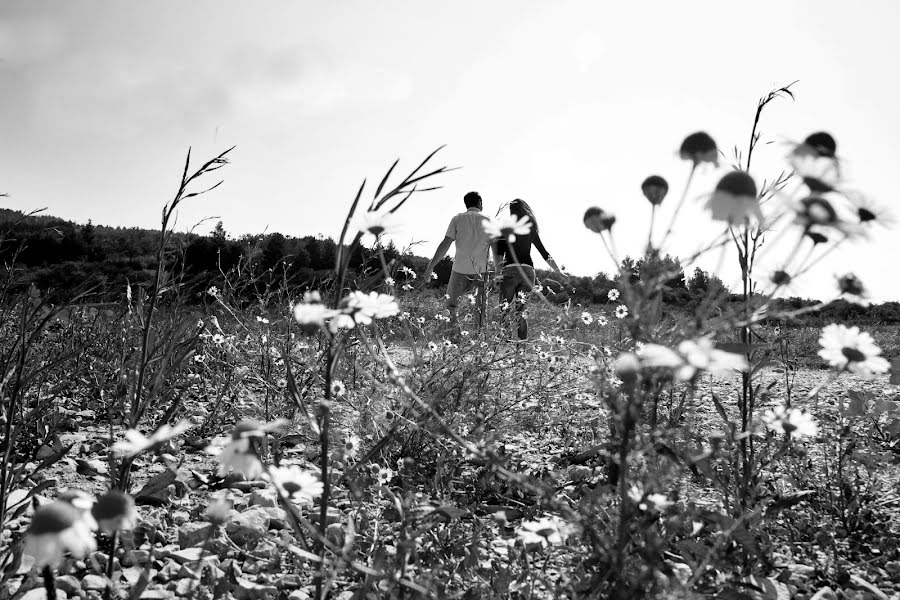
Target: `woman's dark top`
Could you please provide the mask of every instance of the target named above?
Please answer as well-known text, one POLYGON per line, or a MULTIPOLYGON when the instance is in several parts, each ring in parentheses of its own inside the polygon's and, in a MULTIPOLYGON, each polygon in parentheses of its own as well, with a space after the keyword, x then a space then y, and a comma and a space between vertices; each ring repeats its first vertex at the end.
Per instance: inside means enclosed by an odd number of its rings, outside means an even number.
POLYGON ((497 250, 496 255, 506 265, 517 263, 534 267, 531 255, 532 244, 546 261, 549 257, 549 254, 545 248, 537 232, 533 231, 527 235, 517 235, 512 245, 513 252, 510 252, 509 245, 505 239, 502 239, 497 242, 497 250), (513 256, 514 251, 515 259, 513 256))

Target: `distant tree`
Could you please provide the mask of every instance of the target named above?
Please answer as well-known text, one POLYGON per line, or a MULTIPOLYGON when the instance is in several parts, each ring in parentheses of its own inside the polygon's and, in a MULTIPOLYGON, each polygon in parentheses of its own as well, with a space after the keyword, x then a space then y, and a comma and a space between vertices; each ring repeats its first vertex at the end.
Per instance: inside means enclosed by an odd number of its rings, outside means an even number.
POLYGON ((264 243, 260 264, 263 269, 270 269, 275 267, 286 255, 286 239, 282 234, 277 233, 270 234, 264 243))

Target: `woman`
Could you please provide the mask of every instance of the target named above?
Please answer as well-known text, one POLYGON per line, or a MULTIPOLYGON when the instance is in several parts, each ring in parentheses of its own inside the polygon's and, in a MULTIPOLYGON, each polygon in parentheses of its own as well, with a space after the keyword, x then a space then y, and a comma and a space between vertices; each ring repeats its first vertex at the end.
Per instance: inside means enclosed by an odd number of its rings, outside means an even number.
POLYGON ((510 214, 519 219, 527 216, 532 227, 529 235, 517 235, 511 244, 502 238, 494 243, 494 255, 498 261, 497 268, 500 294, 503 302, 511 307, 515 301, 518 317, 518 336, 521 341, 527 338, 527 323, 524 312, 527 295, 535 287, 535 271, 531 255, 531 249, 533 245, 552 269, 564 277, 553 258, 549 255, 540 238, 538 224, 531 208, 526 202, 520 199, 515 199, 509 205, 510 214))

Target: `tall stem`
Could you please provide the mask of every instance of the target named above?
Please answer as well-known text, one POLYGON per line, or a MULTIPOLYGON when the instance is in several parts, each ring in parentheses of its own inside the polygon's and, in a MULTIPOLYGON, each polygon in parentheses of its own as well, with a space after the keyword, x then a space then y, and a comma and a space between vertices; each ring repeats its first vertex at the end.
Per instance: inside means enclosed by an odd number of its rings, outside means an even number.
POLYGON ((45 565, 43 569, 43 577, 47 600, 55 600, 57 596, 54 576, 51 568, 49 565, 45 565))
POLYGON ((692 166, 681 196, 673 214, 667 229, 659 245, 659 249, 662 250, 672 231, 680 211, 686 199, 688 191, 697 168, 697 163, 692 161, 692 166))

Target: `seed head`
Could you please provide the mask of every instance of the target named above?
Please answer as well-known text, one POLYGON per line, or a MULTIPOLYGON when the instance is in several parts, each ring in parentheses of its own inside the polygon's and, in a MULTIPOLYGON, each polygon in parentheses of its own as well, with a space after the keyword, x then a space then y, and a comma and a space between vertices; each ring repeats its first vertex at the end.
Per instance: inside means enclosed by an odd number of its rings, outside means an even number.
POLYGON ((825 132, 815 132, 807 137, 803 143, 807 148, 815 153, 818 157, 836 159, 836 141, 831 135, 825 132))
POLYGON ((716 187, 716 191, 725 192, 735 196, 747 196, 755 198, 757 195, 757 187, 752 177, 744 171, 732 171, 722 177, 716 187))
POLYGON ((643 194, 652 205, 656 206, 662 203, 668 191, 668 183, 663 177, 656 175, 651 175, 644 180, 641 187, 643 194))
POLYGON ((586 227, 596 233, 601 233, 612 228, 616 220, 615 216, 602 210, 598 207, 591 207, 585 212, 583 220, 586 227))
POLYGON ((681 158, 685 160, 691 160, 695 166, 703 162, 709 162, 714 164, 718 164, 718 149, 715 141, 711 136, 706 133, 701 131, 688 135, 681 144, 680 151, 681 158))

